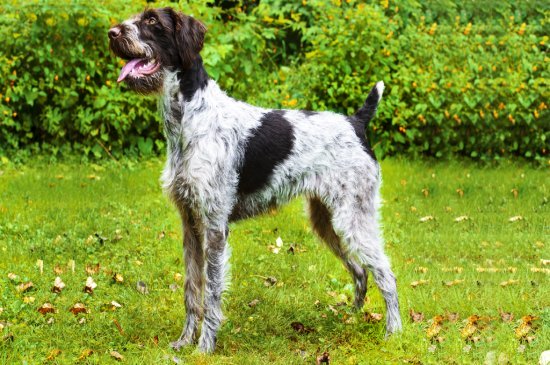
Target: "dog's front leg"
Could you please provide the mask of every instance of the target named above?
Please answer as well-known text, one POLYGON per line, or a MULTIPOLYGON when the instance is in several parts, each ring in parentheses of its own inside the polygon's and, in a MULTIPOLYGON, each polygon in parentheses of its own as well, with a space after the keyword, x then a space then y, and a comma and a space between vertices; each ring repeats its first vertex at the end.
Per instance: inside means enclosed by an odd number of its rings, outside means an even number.
POLYGON ((191 345, 196 337, 199 325, 202 315, 202 295, 204 280, 204 254, 202 236, 199 231, 190 212, 181 208, 181 214, 184 233, 184 241, 183 243, 185 267, 186 271, 184 289, 185 295, 186 319, 182 333, 177 341, 170 343, 175 350, 179 350, 182 346, 191 345))
POLYGON ((223 318, 221 306, 222 293, 226 288, 226 280, 228 280, 229 262, 230 250, 227 241, 228 230, 226 226, 222 228, 213 228, 207 229, 205 240, 206 274, 206 281, 204 301, 205 312, 201 335, 199 339, 198 348, 200 352, 210 353, 214 351, 216 343, 216 337, 223 318))

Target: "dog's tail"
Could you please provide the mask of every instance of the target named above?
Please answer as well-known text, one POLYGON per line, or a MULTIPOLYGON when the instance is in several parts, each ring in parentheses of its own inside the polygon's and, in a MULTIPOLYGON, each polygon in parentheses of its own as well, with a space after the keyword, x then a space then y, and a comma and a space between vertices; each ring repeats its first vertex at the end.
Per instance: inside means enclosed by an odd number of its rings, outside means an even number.
POLYGON ((364 104, 354 115, 357 118, 363 122, 365 130, 366 132, 370 122, 376 114, 377 108, 382 96, 384 89, 384 83, 380 80, 372 89, 369 94, 364 104))

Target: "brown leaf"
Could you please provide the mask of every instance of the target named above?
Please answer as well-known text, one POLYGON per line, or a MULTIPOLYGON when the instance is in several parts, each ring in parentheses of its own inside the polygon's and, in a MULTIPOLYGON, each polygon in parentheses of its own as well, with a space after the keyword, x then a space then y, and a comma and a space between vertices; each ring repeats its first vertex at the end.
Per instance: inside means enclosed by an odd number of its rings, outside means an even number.
POLYGON ((451 322, 456 322, 459 318, 459 314, 455 312, 456 313, 448 313, 447 316, 447 320, 449 320, 451 322))
POLYGON ((296 332, 301 333, 310 333, 314 331, 314 329, 309 327, 304 326, 301 322, 293 322, 292 321, 291 326, 296 332))
POLYGON ((75 316, 79 314, 80 313, 84 313, 84 314, 88 313, 88 311, 83 303, 76 303, 69 311, 73 313, 75 316))
POLYGON ((517 188, 513 188, 511 191, 511 192, 513 195, 515 199, 517 199, 519 195, 519 190, 517 188))
POLYGON ((34 286, 32 282, 33 281, 30 281, 26 283, 22 283, 17 286, 17 291, 22 292, 20 293, 26 292, 32 289, 34 286))
POLYGON ((56 357, 60 355, 62 351, 59 349, 55 349, 51 351, 50 352, 46 359, 47 361, 51 361, 55 359, 56 357))
POLYGON ((100 264, 98 263, 96 264, 87 264, 85 268, 86 273, 90 276, 94 274, 97 274, 100 270, 100 264))
POLYGON ((270 276, 266 278, 264 282, 264 285, 267 287, 275 285, 277 283, 277 279, 275 277, 271 276, 270 276))
POLYGON ((43 315, 47 314, 48 313, 55 313, 55 309, 51 303, 44 303, 41 307, 36 310, 43 315))
POLYGON ((429 280, 428 280, 420 279, 422 280, 412 281, 410 285, 414 288, 415 288, 420 285, 424 285, 429 283, 429 280))
POLYGON ((459 188, 457 189, 456 190, 456 191, 460 198, 461 198, 464 196, 464 192, 463 189, 459 188))
POLYGON ((324 353, 316 358, 316 365, 325 364, 330 364, 330 356, 328 352, 324 352, 324 353))
POLYGON ((111 358, 112 356, 115 360, 119 361, 122 361, 124 359, 124 355, 123 357, 119 352, 113 350, 113 351, 110 352, 111 358))
POLYGON ((510 312, 504 312, 500 310, 499 309, 499 313, 501 318, 503 322, 510 322, 512 321, 514 317, 512 313, 510 312))
POLYGON ((429 190, 428 188, 424 188, 423 190, 422 188, 422 194, 425 196, 423 197, 428 197, 429 195, 429 190))
POLYGON ((158 335, 155 335, 152 340, 155 346, 158 346, 159 340, 159 339, 158 335))
POLYGON ((61 275, 64 271, 62 267, 58 264, 56 264, 54 268, 54 273, 57 275, 61 275))
POLYGON ((456 285, 464 282, 464 279, 455 279, 455 280, 444 282, 445 286, 451 287, 449 286, 454 286, 456 285))
POLYGON ((411 308, 409 312, 411 320, 414 323, 422 322, 424 318, 424 314, 420 312, 416 312, 412 309, 411 308))
POLYGON ((382 315, 382 314, 377 313, 373 313, 365 312, 364 315, 364 320, 369 323, 375 323, 381 321, 383 316, 382 315))
POLYGON ((521 339, 525 339, 532 329, 532 322, 537 319, 539 318, 531 315, 526 315, 528 316, 523 316, 519 325, 516 329, 515 332, 516 338, 521 339))
POLYGON ((260 303, 259 299, 255 299, 253 300, 249 303, 248 304, 249 307, 252 308, 256 306, 256 305, 260 303))
POLYGON ((61 293, 61 291, 65 288, 65 284, 59 276, 57 276, 54 281, 54 284, 51 290, 52 292, 57 293, 61 293))
POLYGON ((441 323, 443 322, 444 318, 443 316, 439 315, 437 315, 430 320, 431 322, 430 326, 427 330, 426 334, 429 339, 432 339, 438 335, 442 328, 441 323))
POLYGON ((122 336, 124 333, 124 332, 119 322, 115 319, 113 319, 113 322, 117 328, 117 329, 122 336))
POLYGON ((120 283, 124 282, 124 280, 123 276, 119 273, 115 273, 113 276, 113 281, 116 283, 120 283))
POLYGON ((79 355, 78 361, 82 361, 84 360, 93 354, 93 350, 91 349, 87 349, 83 350, 80 356, 79 355))
POLYGON ((86 282, 85 286, 83 290, 84 292, 89 294, 93 294, 94 290, 97 286, 97 284, 96 284, 91 276, 89 276, 86 281, 86 282))

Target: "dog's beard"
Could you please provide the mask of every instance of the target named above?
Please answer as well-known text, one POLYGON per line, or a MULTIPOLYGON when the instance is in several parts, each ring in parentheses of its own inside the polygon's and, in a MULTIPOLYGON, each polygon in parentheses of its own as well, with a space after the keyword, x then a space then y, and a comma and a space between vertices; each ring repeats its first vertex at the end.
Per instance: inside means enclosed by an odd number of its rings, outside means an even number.
POLYGON ((162 91, 163 83, 163 73, 161 69, 153 74, 145 76, 137 77, 133 77, 129 76, 125 78, 124 82, 127 84, 129 88, 138 93, 145 95, 153 93, 157 93, 162 91))

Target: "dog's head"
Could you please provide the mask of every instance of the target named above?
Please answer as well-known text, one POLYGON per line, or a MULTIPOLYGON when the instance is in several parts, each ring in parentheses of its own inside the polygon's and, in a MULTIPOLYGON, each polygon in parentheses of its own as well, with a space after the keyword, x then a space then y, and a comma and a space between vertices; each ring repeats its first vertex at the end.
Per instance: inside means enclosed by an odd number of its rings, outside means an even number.
POLYGON ((162 90, 164 70, 186 70, 190 68, 202 49, 206 31, 206 27, 198 20, 167 7, 159 9, 150 9, 125 21, 109 30, 110 48, 117 56, 127 61, 121 70, 118 82, 125 81, 131 89, 140 93, 147 94, 162 90))

